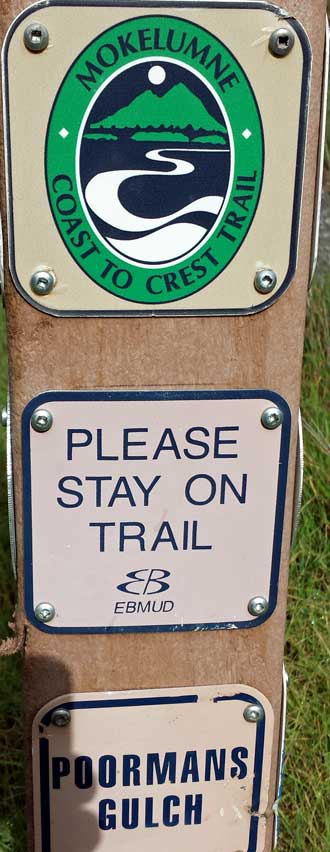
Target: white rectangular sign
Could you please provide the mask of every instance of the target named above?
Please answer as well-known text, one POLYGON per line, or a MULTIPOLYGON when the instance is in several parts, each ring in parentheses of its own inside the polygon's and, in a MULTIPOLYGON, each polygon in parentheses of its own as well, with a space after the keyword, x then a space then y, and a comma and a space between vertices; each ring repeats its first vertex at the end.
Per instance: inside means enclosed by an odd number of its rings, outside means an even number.
POLYGON ((33 725, 33 767, 35 814, 35 852, 91 852, 96 849, 100 852, 152 852, 156 847, 159 852, 199 852, 263 852, 264 848, 273 733, 273 711, 267 699, 249 686, 229 685, 156 690, 65 695, 54 700, 40 710, 33 725))
POLYGON ((28 616, 37 626, 49 630, 99 631, 200 629, 254 625, 270 615, 275 606, 281 546, 291 413, 285 401, 271 391, 94 392, 50 392, 31 400, 23 415, 23 446, 26 601, 28 616), (276 429, 263 426, 263 413, 276 409, 282 422, 276 429), (40 603, 51 604, 50 620, 40 621, 40 603), (264 599, 263 610, 253 612, 252 601, 257 597, 264 599), (51 426, 47 431, 38 431, 38 417, 42 428, 45 416, 51 426))

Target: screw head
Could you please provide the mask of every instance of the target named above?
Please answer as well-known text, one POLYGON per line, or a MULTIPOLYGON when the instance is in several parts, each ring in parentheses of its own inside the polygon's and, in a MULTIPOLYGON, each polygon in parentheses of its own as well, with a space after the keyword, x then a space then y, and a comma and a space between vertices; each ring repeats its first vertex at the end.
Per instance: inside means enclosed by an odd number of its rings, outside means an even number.
POLYGON ((6 407, 3 407, 1 413, 1 423, 3 427, 6 427, 8 422, 8 412, 6 407))
POLYGON ((56 283, 56 277, 54 272, 50 269, 36 269, 32 275, 30 281, 30 286, 33 292, 37 295, 41 296, 45 296, 49 294, 53 289, 56 283))
POLYGON ((55 608, 51 603, 47 602, 43 602, 38 604, 35 608, 34 613, 37 620, 45 623, 50 622, 54 618, 55 614, 55 608))
POLYGON ((48 431, 51 427, 53 423, 53 417, 50 411, 43 409, 36 409, 33 413, 31 417, 31 425, 34 430, 41 433, 48 431))
POLYGON ((254 705, 249 705, 245 708, 244 713, 244 718, 247 722, 256 723, 260 722, 264 717, 264 712, 263 707, 259 704, 252 704, 254 705))
POLYGON ((295 41, 295 37, 293 32, 287 28, 279 28, 274 30, 270 37, 269 42, 269 49, 273 56, 279 58, 286 57, 291 51, 294 45, 295 41))
POLYGON ((272 292, 276 285, 277 281, 277 275, 273 270, 269 269, 261 269, 256 272, 254 283, 255 288, 259 293, 266 294, 272 292))
POLYGON ((71 716, 69 710, 63 707, 59 707, 54 710, 51 715, 51 723, 58 727, 64 727, 69 724, 71 720, 71 716))
POLYGON ((264 410, 261 416, 261 422, 265 429, 272 430, 278 428, 283 422, 283 412, 276 406, 271 406, 264 410))
POLYGON ((256 596, 251 598, 248 604, 248 610, 250 614, 257 617, 266 613, 268 609, 269 605, 267 599, 261 596, 256 596))
POLYGON ((24 32, 24 45, 29 51, 38 53, 44 51, 48 45, 49 41, 49 34, 47 29, 44 25, 37 22, 33 22, 27 26, 24 32))

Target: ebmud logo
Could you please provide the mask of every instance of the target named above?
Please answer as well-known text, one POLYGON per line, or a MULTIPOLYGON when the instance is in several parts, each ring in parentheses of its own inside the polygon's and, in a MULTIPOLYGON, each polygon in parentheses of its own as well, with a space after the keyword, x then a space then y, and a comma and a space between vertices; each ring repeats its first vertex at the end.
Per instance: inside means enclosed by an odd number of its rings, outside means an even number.
POLYGON ((170 571, 159 569, 141 569, 127 573, 128 581, 117 586, 117 589, 128 594, 141 595, 152 595, 164 592, 170 588, 169 583, 163 581, 170 576, 170 571))
POLYGON ((128 301, 149 304, 162 304, 184 298, 200 290, 221 274, 238 250, 248 231, 258 203, 263 173, 263 136, 258 108, 250 85, 240 65, 226 47, 207 31, 188 21, 168 16, 146 16, 126 21, 109 29, 88 46, 73 64, 58 93, 50 119, 46 145, 46 177, 51 207, 58 229, 71 254, 84 271, 103 288, 128 301))
POLYGON ((174 609, 174 601, 158 597, 170 589, 170 584, 166 581, 171 575, 170 571, 163 569, 139 569, 127 573, 127 581, 118 585, 116 589, 130 597, 123 600, 116 601, 113 614, 143 616, 147 614, 151 615, 162 613, 167 614, 174 609))

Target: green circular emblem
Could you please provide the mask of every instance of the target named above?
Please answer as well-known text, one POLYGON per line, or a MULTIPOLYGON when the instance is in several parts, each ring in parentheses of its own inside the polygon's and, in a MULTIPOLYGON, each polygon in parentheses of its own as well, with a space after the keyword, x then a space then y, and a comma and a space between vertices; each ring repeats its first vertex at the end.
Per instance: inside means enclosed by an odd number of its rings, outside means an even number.
POLYGON ((250 227, 259 199, 263 174, 263 133, 259 111, 250 83, 237 60, 221 41, 203 28, 189 21, 169 16, 147 15, 128 20, 110 28, 88 45, 71 66, 59 90, 50 117, 46 143, 46 178, 50 204, 58 230, 74 260, 94 282, 106 290, 130 302, 159 305, 186 298, 202 289, 221 273, 238 251, 250 227))

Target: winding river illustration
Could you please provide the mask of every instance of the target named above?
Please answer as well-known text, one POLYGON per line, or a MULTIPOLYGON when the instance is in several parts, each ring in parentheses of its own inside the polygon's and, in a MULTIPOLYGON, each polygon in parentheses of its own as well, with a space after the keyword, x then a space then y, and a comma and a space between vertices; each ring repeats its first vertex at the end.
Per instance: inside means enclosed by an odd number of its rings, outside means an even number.
POLYGON ((111 80, 94 103, 84 127, 80 153, 80 179, 82 192, 91 222, 105 243, 126 259, 147 265, 166 264, 185 256, 203 241, 218 219, 228 187, 230 176, 231 154, 228 129, 219 103, 203 80, 180 62, 148 62, 132 65, 111 80))

